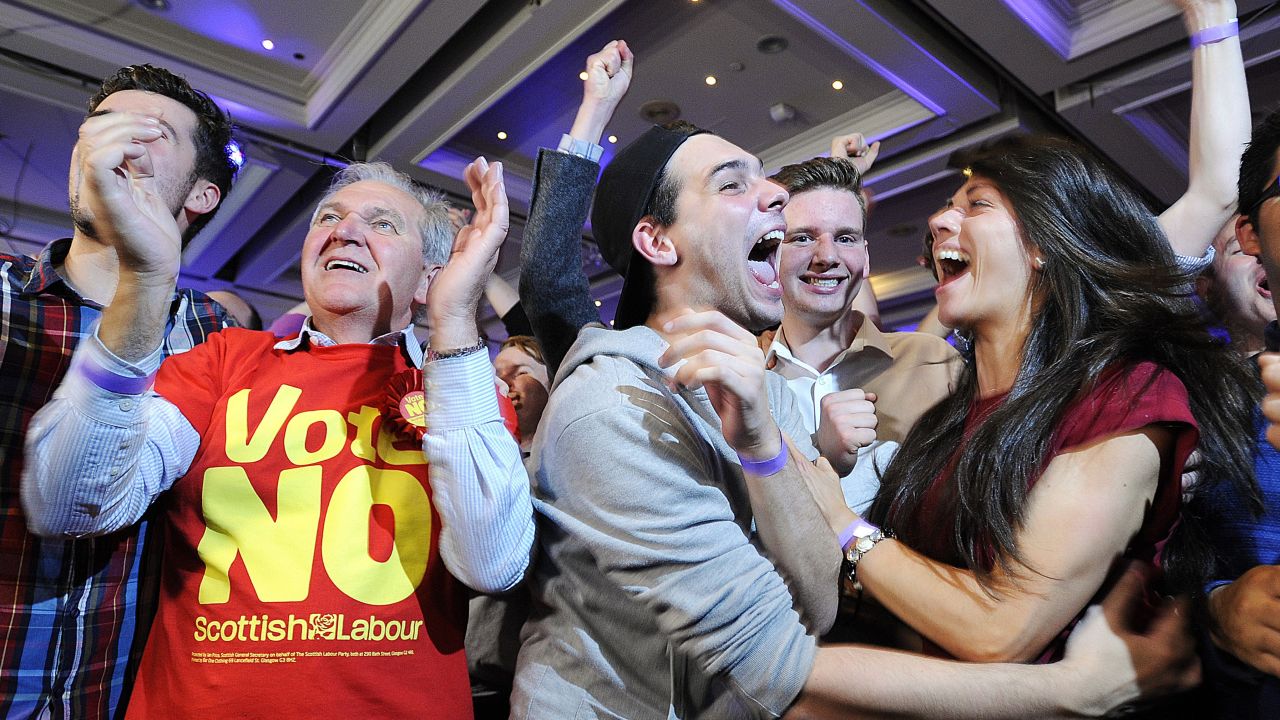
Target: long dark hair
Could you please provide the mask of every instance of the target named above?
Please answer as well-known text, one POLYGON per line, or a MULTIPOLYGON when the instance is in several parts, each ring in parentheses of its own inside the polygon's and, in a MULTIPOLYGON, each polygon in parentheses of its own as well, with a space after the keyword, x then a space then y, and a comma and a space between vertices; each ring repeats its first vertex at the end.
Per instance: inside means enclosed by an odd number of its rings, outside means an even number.
MULTIPOLYGON (((1042 136, 1005 139, 976 153, 969 162, 973 173, 993 182, 1006 194, 1019 220, 1024 242, 1046 261, 1034 280, 1037 299, 1016 380, 1006 399, 961 443, 965 420, 978 391, 974 365, 964 368, 955 391, 922 417, 887 470, 868 517, 886 527, 911 528, 928 488, 954 459, 954 472, 933 518, 951 521, 951 551, 987 585, 995 565, 1009 572, 1022 562, 1015 536, 1025 519, 1029 481, 1044 471, 1054 434, 1067 410, 1107 369, 1149 360, 1173 372, 1187 388, 1192 411, 1200 427, 1200 470, 1196 493, 1222 482, 1237 483, 1260 509, 1252 467, 1253 431, 1251 414, 1261 392, 1255 374, 1209 334, 1191 297, 1190 279, 1177 270, 1171 248, 1147 207, 1097 160, 1069 141, 1042 136)), ((1206 517, 1190 502, 1164 554, 1169 586, 1188 588, 1212 567, 1212 555, 1204 541, 1206 517)))

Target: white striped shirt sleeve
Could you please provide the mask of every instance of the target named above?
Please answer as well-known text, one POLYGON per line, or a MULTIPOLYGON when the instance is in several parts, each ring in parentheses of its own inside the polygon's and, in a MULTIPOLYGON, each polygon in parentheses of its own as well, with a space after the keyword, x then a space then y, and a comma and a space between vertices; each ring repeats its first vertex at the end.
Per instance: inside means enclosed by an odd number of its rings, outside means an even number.
POLYGON ((71 368, 49 402, 34 416, 26 437, 26 459, 22 483, 22 499, 30 528, 37 534, 75 536, 108 534, 138 522, 155 498, 188 470, 199 446, 200 436, 176 406, 150 390, 140 395, 118 393, 100 388, 79 371, 86 354, 98 367, 122 377, 144 377, 160 366, 160 350, 134 365, 122 361, 104 347, 94 333, 79 345, 71 368))
POLYGON ((535 526, 528 479, 516 442, 502 422, 497 399, 493 369, 486 353, 478 352, 428 362, 424 367, 424 387, 427 398, 427 432, 423 447, 429 462, 434 504, 442 519, 440 547, 443 560, 456 578, 476 590, 489 593, 510 590, 524 577, 532 551, 535 526))

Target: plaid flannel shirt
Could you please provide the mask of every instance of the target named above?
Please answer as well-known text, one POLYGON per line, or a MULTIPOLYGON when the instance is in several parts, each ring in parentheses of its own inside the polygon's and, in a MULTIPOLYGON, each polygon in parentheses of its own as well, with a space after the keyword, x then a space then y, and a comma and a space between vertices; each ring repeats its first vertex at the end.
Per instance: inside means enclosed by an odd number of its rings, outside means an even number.
MULTIPOLYGON (((79 539, 39 538, 27 532, 19 497, 24 435, 33 414, 49 400, 68 368, 75 346, 90 333, 101 314, 101 306, 80 296, 56 272, 71 245, 69 238, 50 243, 37 258, 0 254, 0 718, 44 717, 85 719, 114 717, 127 691, 154 607, 156 568, 146 550, 146 522, 106 537, 79 539)), ((174 297, 163 347, 165 356, 188 350, 227 323, 226 311, 201 293, 180 289, 174 297)))

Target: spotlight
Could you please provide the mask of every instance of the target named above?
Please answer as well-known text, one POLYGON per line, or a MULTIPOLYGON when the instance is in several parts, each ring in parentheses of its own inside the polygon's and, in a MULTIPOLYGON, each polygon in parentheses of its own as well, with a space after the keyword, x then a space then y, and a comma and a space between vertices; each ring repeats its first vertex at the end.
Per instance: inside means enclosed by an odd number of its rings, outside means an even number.
POLYGON ((714 86, 717 82, 717 77, 709 75, 705 79, 705 83, 709 86, 714 86))
POLYGON ((834 80, 831 85, 833 89, 838 91, 843 89, 844 85, 841 80, 834 80))
POLYGON ((508 134, 504 131, 499 131, 497 134, 497 138, 500 140, 505 140, 508 138, 508 134))
POLYGON ((238 142, 231 140, 226 147, 227 157, 235 167, 237 172, 242 168, 245 162, 245 157, 243 153, 242 148, 238 142))
POLYGON ((275 43, 270 39, 263 39, 261 42, 261 46, 266 50, 270 51, 275 48, 275 43))

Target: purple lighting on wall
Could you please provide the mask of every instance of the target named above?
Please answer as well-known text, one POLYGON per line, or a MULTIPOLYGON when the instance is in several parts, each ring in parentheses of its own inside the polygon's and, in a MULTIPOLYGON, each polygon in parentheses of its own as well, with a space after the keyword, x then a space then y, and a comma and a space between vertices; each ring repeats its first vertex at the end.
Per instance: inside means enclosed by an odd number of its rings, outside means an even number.
POLYGON ((1040 37, 1051 49, 1065 60, 1071 57, 1072 32, 1066 18, 1043 0, 1002 0, 1003 4, 1019 18, 1023 23, 1040 37))
POLYGON ((1124 113, 1120 116, 1139 132, 1162 155, 1175 167, 1186 168, 1189 164, 1189 157, 1186 142, 1158 120, 1150 113, 1140 110, 1124 113))

